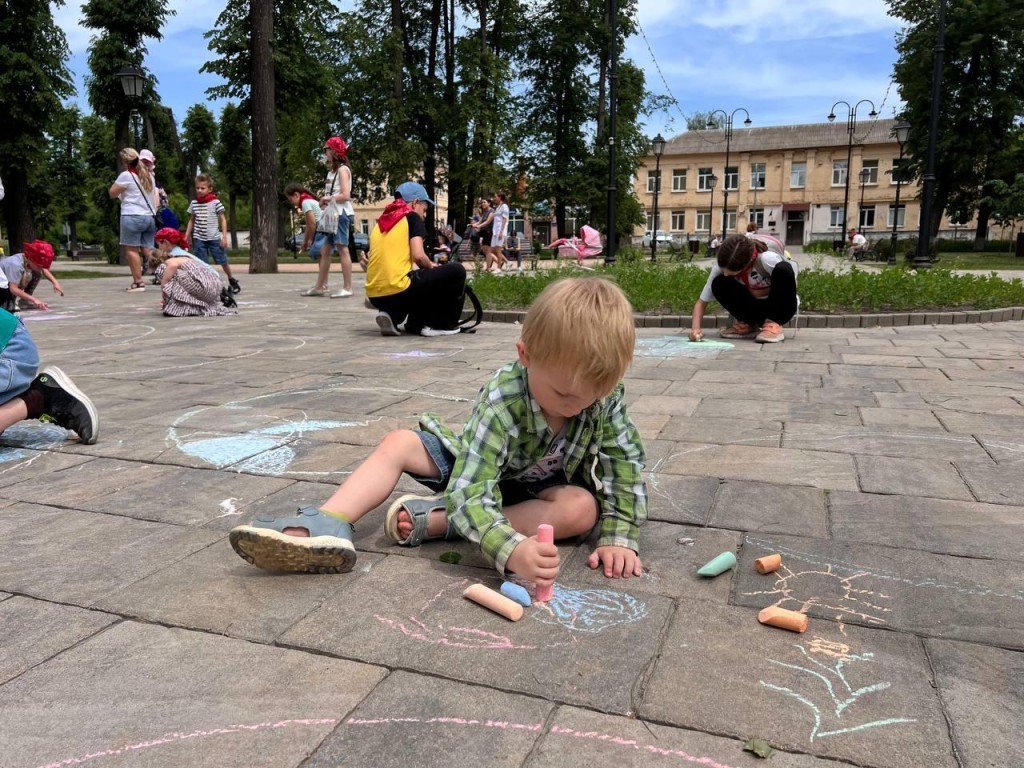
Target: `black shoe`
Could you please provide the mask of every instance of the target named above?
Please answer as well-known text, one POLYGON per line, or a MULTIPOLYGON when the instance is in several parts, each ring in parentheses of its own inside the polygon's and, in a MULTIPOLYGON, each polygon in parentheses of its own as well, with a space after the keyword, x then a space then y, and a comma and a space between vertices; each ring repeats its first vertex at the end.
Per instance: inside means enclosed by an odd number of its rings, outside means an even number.
POLYGON ((76 387, 70 377, 57 367, 46 367, 35 379, 31 386, 41 391, 43 398, 43 414, 39 419, 51 421, 68 430, 74 431, 84 444, 94 444, 98 438, 99 428, 99 418, 94 406, 87 396, 76 387))
POLYGON ((237 308, 237 303, 230 289, 226 286, 221 289, 220 300, 223 306, 229 308, 237 308))
POLYGON ((231 293, 236 294, 240 293, 242 289, 240 285, 237 280, 233 278, 229 278, 229 284, 231 293))

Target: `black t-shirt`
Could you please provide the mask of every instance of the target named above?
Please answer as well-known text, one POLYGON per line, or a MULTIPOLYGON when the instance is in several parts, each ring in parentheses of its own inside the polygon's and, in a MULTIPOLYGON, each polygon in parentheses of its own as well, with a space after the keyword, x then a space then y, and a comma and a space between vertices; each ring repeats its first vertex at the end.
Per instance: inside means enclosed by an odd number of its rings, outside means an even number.
POLYGON ((410 240, 415 237, 420 237, 426 240, 427 232, 424 219, 415 212, 408 212, 406 216, 408 227, 410 240))

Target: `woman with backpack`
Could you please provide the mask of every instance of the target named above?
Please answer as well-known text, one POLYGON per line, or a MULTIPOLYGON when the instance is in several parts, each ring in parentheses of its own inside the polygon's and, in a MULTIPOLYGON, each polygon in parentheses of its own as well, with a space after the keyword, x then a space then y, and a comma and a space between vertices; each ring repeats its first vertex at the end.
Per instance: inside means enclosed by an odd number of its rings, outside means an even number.
POLYGON ((768 235, 750 234, 729 236, 722 244, 703 290, 692 311, 692 326, 688 336, 692 342, 702 340, 701 323, 708 304, 714 300, 723 306, 736 321, 719 333, 722 338, 753 338, 760 343, 782 342, 785 337, 781 326, 790 321, 796 313, 798 305, 795 263, 787 259, 784 246, 778 239, 768 235))

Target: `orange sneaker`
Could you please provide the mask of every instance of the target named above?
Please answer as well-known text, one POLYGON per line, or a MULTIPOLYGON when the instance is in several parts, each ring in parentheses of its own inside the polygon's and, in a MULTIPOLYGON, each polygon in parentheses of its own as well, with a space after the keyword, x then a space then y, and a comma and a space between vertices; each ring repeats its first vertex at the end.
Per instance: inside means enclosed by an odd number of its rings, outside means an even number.
POLYGON ((753 326, 741 321, 737 321, 730 327, 722 329, 719 333, 720 337, 729 339, 732 338, 749 338, 754 337, 757 332, 753 326))
POLYGON ((785 337, 781 326, 774 321, 766 320, 762 326, 760 331, 755 338, 755 341, 762 343, 774 343, 783 341, 785 337))

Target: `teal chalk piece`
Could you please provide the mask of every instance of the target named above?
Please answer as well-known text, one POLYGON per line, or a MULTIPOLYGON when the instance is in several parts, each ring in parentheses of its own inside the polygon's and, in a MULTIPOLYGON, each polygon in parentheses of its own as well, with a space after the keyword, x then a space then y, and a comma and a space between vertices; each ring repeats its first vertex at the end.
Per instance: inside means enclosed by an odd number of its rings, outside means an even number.
POLYGON ((522 605, 527 607, 531 606, 532 601, 528 592, 525 588, 519 585, 505 581, 501 586, 500 590, 501 594, 514 601, 522 605))
POLYGON ((737 560, 733 551, 726 551, 717 556, 697 571, 698 575, 710 577, 717 576, 736 566, 737 560))

